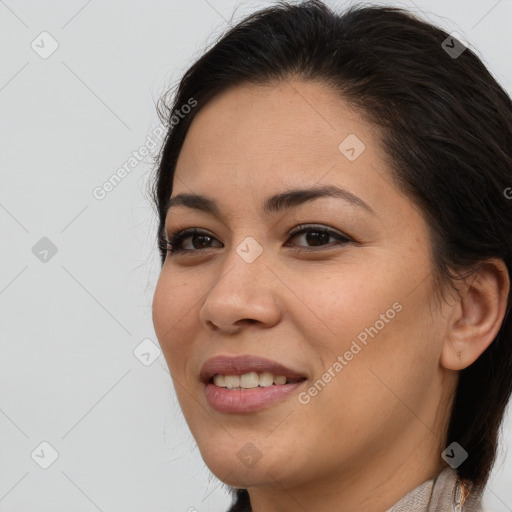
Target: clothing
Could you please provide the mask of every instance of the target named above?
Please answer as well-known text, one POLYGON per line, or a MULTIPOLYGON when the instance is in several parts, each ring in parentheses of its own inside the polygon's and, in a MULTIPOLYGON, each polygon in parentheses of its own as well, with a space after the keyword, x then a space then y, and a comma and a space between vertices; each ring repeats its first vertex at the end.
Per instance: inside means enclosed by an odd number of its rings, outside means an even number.
MULTIPOLYGON (((463 485, 458 479, 457 471, 448 467, 435 477, 422 483, 402 498, 386 512, 483 512, 481 501, 481 494, 473 490, 468 494, 468 487, 463 485)), ((238 500, 227 512, 252 512, 247 491, 240 489, 238 493, 238 500)))
POLYGON ((433 478, 421 484, 401 499, 392 507, 385 512, 482 512, 481 495, 473 491, 466 496, 466 492, 463 485, 458 480, 458 476, 456 471, 450 467, 446 467, 436 478, 433 478))

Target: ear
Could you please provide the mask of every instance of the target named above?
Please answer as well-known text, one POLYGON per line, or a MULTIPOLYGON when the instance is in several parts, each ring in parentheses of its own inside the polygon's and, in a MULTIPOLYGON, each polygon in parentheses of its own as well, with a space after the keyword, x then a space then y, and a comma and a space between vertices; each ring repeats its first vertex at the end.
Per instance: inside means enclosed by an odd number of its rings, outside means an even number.
POLYGON ((446 340, 442 349, 440 362, 443 367, 452 370, 461 370, 473 364, 493 341, 500 329, 507 309, 507 304, 510 285, 509 273, 503 260, 494 258, 484 261, 480 266, 465 282, 453 307, 451 317, 447 326, 446 340))

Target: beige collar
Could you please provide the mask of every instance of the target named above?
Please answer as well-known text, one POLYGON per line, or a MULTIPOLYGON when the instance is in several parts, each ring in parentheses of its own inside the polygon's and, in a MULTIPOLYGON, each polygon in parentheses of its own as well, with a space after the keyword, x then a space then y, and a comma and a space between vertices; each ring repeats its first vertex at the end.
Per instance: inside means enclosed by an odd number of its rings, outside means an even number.
POLYGON ((473 492, 468 492, 468 487, 462 484, 458 477, 457 472, 450 467, 446 467, 436 478, 433 478, 421 484, 410 492, 389 509, 385 512, 482 512, 481 503, 481 494, 473 492))

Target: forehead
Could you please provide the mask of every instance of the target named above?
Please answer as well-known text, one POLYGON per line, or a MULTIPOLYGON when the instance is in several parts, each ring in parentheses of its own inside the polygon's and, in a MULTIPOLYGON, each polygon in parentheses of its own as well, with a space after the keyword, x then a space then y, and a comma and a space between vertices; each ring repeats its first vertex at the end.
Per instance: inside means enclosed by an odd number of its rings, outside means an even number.
POLYGON ((186 191, 187 187, 231 185, 232 188, 263 187, 268 193, 271 189, 318 183, 325 178, 330 180, 343 178, 343 185, 355 181, 379 179, 379 171, 385 172, 382 153, 379 146, 377 129, 363 120, 358 113, 345 102, 339 93, 318 82, 289 81, 268 85, 244 85, 227 90, 215 97, 198 112, 189 129, 177 163, 173 190, 186 191), (347 144, 356 142, 358 152, 365 148, 355 160, 349 160, 339 147, 346 149, 347 144))

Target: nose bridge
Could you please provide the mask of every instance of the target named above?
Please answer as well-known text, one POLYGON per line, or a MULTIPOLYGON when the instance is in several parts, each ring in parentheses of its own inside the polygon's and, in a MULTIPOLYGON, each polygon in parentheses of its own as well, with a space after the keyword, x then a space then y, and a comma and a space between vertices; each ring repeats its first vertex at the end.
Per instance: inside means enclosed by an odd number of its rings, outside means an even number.
POLYGON ((279 314, 272 288, 268 284, 268 279, 264 277, 268 271, 267 264, 262 245, 253 237, 247 236, 237 245, 232 247, 224 262, 221 273, 211 286, 207 293, 200 311, 201 320, 208 323, 210 322, 223 329, 230 330, 237 321, 244 320, 258 321, 267 324, 275 322, 279 314))
MULTIPOLYGON (((262 284, 262 277, 266 270, 266 263, 263 253, 263 246, 253 237, 247 236, 237 245, 233 246, 226 257, 222 271, 215 283, 210 290, 210 294, 217 291, 222 294, 227 293, 232 296, 238 296, 248 298, 253 295, 258 287, 258 283, 262 284)), ((256 294, 261 296, 261 289, 256 294)), ((262 286, 268 290, 268 287, 262 286)))

